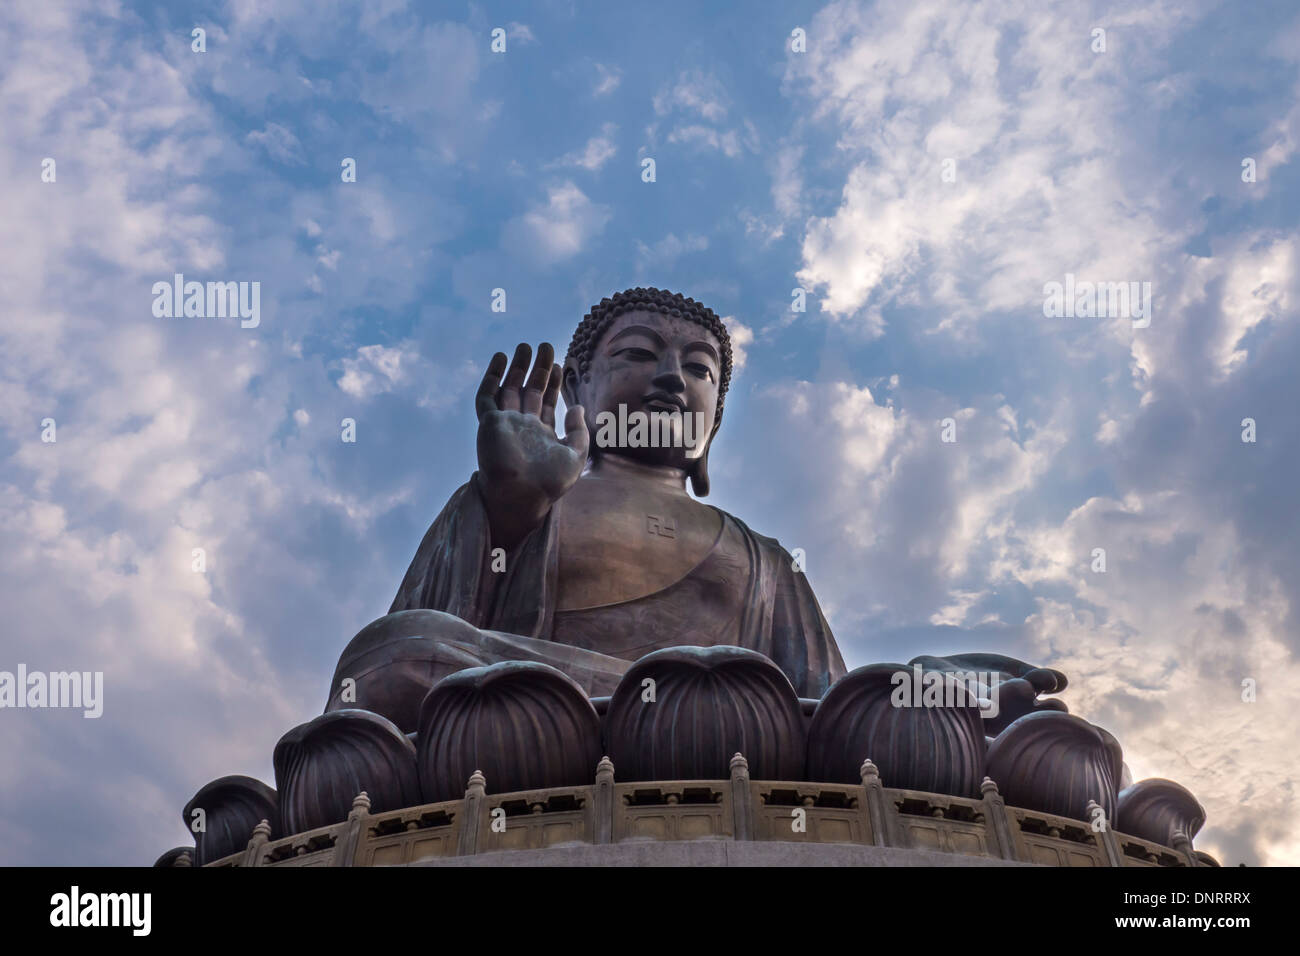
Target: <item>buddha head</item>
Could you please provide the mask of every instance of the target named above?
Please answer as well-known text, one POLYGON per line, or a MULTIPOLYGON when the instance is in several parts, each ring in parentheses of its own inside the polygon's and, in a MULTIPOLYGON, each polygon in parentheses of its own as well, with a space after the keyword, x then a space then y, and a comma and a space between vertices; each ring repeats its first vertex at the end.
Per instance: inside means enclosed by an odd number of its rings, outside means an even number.
POLYGON ((634 288, 604 299, 583 318, 571 341, 564 363, 562 393, 567 405, 582 404, 591 438, 591 458, 612 453, 649 464, 679 468, 689 475, 693 491, 699 498, 709 494, 708 449, 720 423, 732 368, 732 352, 728 331, 715 313, 695 300, 654 288, 634 288), (686 437, 686 442, 612 443, 600 441, 602 425, 634 415, 655 423, 673 419, 686 437))

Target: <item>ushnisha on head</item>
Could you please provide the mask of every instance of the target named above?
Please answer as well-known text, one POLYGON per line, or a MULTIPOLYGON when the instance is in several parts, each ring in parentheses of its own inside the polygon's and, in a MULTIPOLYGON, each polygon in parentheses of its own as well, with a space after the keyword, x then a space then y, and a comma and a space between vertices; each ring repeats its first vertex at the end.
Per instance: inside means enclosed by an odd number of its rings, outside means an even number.
MULTIPOLYGON (((591 436, 598 434, 598 418, 604 411, 617 416, 620 407, 637 413, 691 415, 704 426, 697 431, 706 438, 694 447, 602 449, 653 464, 682 468, 689 476, 696 496, 708 495, 707 454, 720 422, 732 369, 732 348, 725 325, 712 310, 689 298, 662 289, 637 287, 613 295, 592 308, 575 331, 566 356, 563 374, 563 394, 567 405, 582 404, 591 436)), ((603 452, 593 440, 590 453, 594 457, 603 452)))

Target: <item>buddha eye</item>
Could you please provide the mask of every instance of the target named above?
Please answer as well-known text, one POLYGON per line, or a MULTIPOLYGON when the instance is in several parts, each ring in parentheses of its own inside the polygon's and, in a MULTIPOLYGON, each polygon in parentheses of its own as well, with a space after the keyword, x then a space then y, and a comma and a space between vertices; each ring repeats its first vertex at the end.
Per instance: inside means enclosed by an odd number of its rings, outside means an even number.
POLYGON ((653 361, 658 358, 655 354, 646 349, 634 347, 628 347, 614 352, 615 356, 627 355, 631 359, 639 361, 653 361))
POLYGON ((713 374, 711 369, 707 366, 699 364, 690 364, 686 366, 693 374, 709 381, 713 381, 713 374))

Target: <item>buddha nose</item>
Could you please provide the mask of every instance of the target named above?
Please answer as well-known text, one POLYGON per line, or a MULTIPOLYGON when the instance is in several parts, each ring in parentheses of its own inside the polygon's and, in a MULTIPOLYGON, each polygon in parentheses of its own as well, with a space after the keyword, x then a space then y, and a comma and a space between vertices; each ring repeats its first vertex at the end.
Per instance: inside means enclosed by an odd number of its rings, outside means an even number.
POLYGON ((685 384, 679 359, 675 354, 668 352, 661 361, 653 382, 653 386, 671 394, 684 392, 685 384))

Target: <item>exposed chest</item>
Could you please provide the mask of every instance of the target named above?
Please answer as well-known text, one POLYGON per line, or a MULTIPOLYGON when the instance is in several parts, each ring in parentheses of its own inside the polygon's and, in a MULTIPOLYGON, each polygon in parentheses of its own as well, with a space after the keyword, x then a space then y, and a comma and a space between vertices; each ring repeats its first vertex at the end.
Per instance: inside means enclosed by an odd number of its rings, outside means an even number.
POLYGON ((679 493, 595 478, 583 478, 564 498, 559 513, 559 537, 557 610, 564 611, 621 603, 655 593, 678 581, 707 556, 721 531, 721 518, 715 510, 679 493))

